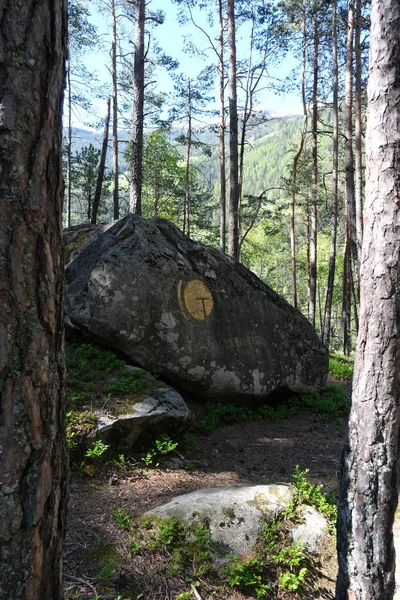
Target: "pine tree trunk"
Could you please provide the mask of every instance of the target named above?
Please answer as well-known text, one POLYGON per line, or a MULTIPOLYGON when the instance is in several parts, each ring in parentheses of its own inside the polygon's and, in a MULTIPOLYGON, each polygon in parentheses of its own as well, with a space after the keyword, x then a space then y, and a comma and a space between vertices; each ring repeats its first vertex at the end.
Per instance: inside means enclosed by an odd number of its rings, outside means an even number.
POLYGON ((236 43, 235 20, 235 4, 234 0, 228 0, 228 32, 229 66, 228 81, 229 87, 229 113, 230 135, 230 191, 229 214, 229 255, 237 261, 239 260, 239 218, 238 214, 239 200, 238 165, 238 126, 236 66, 236 43))
POLYGON ((350 335, 351 329, 351 270, 352 267, 351 262, 351 251, 350 249, 351 245, 348 230, 348 226, 346 223, 345 230, 345 242, 343 264, 343 276, 342 299, 342 318, 343 340, 343 352, 345 356, 349 356, 351 351, 351 339, 350 335))
POLYGON ((220 107, 219 145, 220 149, 219 155, 220 169, 220 251, 225 253, 226 247, 226 169, 225 146, 225 132, 226 128, 225 123, 225 76, 224 53, 224 30, 223 11, 222 0, 219 0, 220 49, 219 60, 219 85, 220 107))
MULTIPOLYGON (((356 60, 355 79, 355 199, 356 221, 357 254, 359 261, 361 256, 363 229, 363 220, 362 216, 363 206, 363 181, 362 158, 362 73, 361 50, 361 20, 362 16, 361 5, 362 0, 356 0, 355 31, 355 56, 356 60)), ((358 293, 359 291, 359 280, 358 283, 358 293)))
POLYGON ((116 15, 115 0, 111 0, 112 24, 113 29, 112 44, 112 64, 113 114, 113 196, 113 216, 114 220, 119 220, 119 155, 118 132, 118 97, 117 74, 117 24, 116 15))
POLYGON ((191 84, 189 79, 188 86, 188 127, 187 136, 186 159, 185 182, 185 197, 184 218, 184 222, 183 231, 186 235, 190 236, 190 160, 192 140, 192 111, 191 88, 191 84))
POLYGON ((356 217, 355 194, 354 167, 353 138, 353 65, 354 43, 354 0, 349 0, 348 13, 348 29, 346 55, 346 74, 345 97, 345 158, 346 180, 346 205, 349 233, 351 255, 357 274, 357 281, 359 281, 359 261, 357 251, 356 217))
POLYGON ((132 142, 131 165, 130 207, 130 211, 140 215, 142 211, 141 205, 142 187, 142 163, 143 141, 144 99, 144 45, 145 23, 145 0, 136 0, 135 27, 134 75, 133 98, 133 131, 132 142))
POLYGON ((318 17, 314 6, 313 25, 313 45, 314 49, 313 66, 313 84, 312 107, 312 192, 310 222, 310 285, 309 294, 308 317, 312 325, 315 326, 316 310, 317 265, 317 213, 318 191, 318 88, 319 66, 318 57, 319 49, 318 17))
POLYGON ((339 87, 338 53, 337 34, 337 0, 332 0, 332 44, 333 66, 333 95, 332 116, 333 120, 332 177, 332 195, 331 218, 331 231, 330 252, 328 276, 325 306, 323 337, 324 344, 329 348, 331 331, 332 305, 335 275, 337 232, 338 200, 338 175, 339 143, 339 129, 338 125, 339 109, 338 93, 339 87))
POLYGON ((107 101, 107 107, 105 120, 104 125, 104 130, 101 154, 100 159, 98 175, 96 184, 96 188, 93 202, 92 217, 91 223, 96 225, 97 219, 98 209, 100 204, 102 189, 104 178, 105 167, 107 151, 108 147, 109 127, 110 117, 110 98, 107 101))
POLYGON ((65 72, 66 38, 66 7, 62 0, 26 0, 18 3, 2 3, 0 28, 1 42, 1 67, 0 94, 2 101, 0 138, 0 257, 1 294, 0 299, 0 386, 1 392, 0 425, 1 452, 0 461, 0 600, 58 600, 62 598, 62 544, 65 526, 68 462, 65 438, 65 398, 64 375, 62 222, 63 186, 61 157, 62 137, 62 103, 65 72))
POLYGON ((72 157, 72 103, 71 80, 71 69, 69 53, 69 44, 68 46, 67 75, 68 103, 68 128, 67 151, 67 184, 66 189, 67 193, 66 204, 66 226, 71 228, 71 213, 72 191, 71 177, 72 157))
POLYGON ((400 303, 400 209, 399 188, 400 152, 399 128, 400 34, 400 3, 396 0, 373 0, 371 12, 370 66, 368 89, 368 111, 366 141, 366 192, 361 280, 360 328, 356 353, 351 414, 343 457, 339 503, 338 544, 339 572, 336 591, 336 600, 393 600, 395 560, 392 529, 398 497, 399 406, 400 388, 399 371, 400 303))

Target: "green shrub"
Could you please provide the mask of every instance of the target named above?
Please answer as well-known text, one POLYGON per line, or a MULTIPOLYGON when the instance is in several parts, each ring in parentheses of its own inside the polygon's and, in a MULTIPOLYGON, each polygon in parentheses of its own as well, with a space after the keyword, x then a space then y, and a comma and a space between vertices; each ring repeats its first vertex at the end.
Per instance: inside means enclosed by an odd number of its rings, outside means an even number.
POLYGON ((333 378, 338 379, 352 379, 353 373, 354 359, 343 355, 343 354, 333 352, 330 354, 329 361, 329 373, 333 378))

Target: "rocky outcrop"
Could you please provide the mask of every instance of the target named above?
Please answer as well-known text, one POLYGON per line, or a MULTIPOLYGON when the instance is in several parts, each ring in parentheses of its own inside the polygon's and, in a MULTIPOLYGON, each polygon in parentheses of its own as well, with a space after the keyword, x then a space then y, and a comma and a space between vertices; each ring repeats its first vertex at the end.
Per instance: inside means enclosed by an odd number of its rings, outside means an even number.
POLYGON ((145 513, 163 518, 176 518, 189 524, 194 520, 207 523, 213 541, 216 547, 216 554, 222 558, 232 553, 242 555, 246 555, 250 553, 263 530, 265 521, 277 517, 293 498, 293 490, 290 486, 282 485, 252 485, 233 487, 206 488, 174 498, 168 503, 145 513))
POLYGON ((158 374, 175 387, 186 389, 200 398, 234 399, 263 398, 282 387, 298 392, 320 389, 326 382, 328 356, 315 331, 303 315, 292 307, 246 268, 215 250, 192 241, 170 222, 162 219, 146 219, 130 214, 104 231, 98 232, 69 265, 66 271, 67 290, 66 313, 72 324, 94 339, 123 352, 141 367, 158 374))

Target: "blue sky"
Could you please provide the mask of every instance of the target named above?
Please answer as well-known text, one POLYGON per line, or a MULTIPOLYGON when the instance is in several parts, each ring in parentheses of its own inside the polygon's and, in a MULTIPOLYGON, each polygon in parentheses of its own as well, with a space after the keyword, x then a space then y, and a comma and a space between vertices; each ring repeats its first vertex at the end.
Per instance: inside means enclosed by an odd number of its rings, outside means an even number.
MULTIPOLYGON (((193 77, 203 69, 206 64, 210 64, 213 53, 209 53, 209 61, 202 60, 201 57, 191 56, 184 52, 184 38, 189 36, 198 48, 205 51, 210 45, 203 34, 194 28, 192 24, 182 25, 178 23, 176 6, 169 0, 150 0, 149 9, 153 10, 162 9, 166 14, 165 23, 154 29, 154 34, 158 42, 165 52, 178 60, 180 64, 177 70, 193 77)), ((280 114, 297 113, 301 111, 300 100, 299 96, 294 94, 278 95, 265 89, 259 96, 259 108, 275 111, 280 114)), ((87 67, 92 71, 96 71, 101 82, 110 82, 110 77, 107 67, 109 60, 108 50, 105 50, 87 54, 84 60, 87 67)), ((97 27, 105 42, 109 39, 111 25, 94 7, 89 5, 92 16, 91 20, 97 27)), ((238 57, 245 56, 248 49, 248 43, 249 31, 242 27, 237 31, 237 41, 238 57)), ((296 60, 289 55, 278 69, 271 68, 270 73, 271 77, 283 76, 296 66, 296 60)), ((157 78, 159 88, 163 91, 172 92, 173 84, 170 76, 161 68, 157 78)), ((218 32, 216 28, 212 29, 207 22, 204 12, 194 11, 196 22, 208 32, 212 38, 217 38, 218 32)), ((76 113, 73 118, 73 126, 83 127, 88 121, 87 115, 76 113)), ((105 100, 94 100, 95 113, 101 118, 105 111, 105 100)), ((217 88, 218 82, 216 81, 215 97, 217 97, 217 88)))

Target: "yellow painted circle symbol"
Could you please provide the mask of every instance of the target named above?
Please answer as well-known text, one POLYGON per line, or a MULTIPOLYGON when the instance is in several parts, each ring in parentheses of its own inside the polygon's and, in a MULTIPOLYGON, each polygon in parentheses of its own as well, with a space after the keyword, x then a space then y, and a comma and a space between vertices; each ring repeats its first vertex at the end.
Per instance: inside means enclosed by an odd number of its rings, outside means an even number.
POLYGON ((212 295, 209 289, 201 280, 196 279, 191 281, 184 287, 183 296, 184 305, 189 314, 196 320, 205 320, 211 313, 213 309, 213 300, 212 295))

